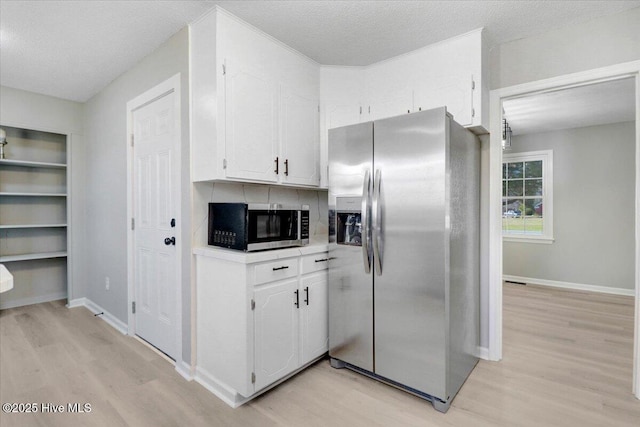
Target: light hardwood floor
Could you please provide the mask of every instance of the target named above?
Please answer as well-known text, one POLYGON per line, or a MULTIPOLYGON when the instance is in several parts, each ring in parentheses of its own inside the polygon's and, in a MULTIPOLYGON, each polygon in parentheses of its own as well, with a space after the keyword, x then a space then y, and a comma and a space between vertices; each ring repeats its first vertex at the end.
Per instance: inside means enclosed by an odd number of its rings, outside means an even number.
POLYGON ((261 426, 595 426, 640 426, 640 402, 631 395, 633 315, 633 298, 505 284, 504 291, 504 360, 499 363, 480 361, 446 414, 437 413, 428 402, 346 370, 335 370, 324 360, 244 406, 232 410, 195 382, 187 382, 174 371, 173 366, 137 340, 122 335, 83 308, 67 309, 60 301, 0 311, 0 402, 75 403, 91 403, 92 412, 82 414, 0 414, 0 426, 261 426))

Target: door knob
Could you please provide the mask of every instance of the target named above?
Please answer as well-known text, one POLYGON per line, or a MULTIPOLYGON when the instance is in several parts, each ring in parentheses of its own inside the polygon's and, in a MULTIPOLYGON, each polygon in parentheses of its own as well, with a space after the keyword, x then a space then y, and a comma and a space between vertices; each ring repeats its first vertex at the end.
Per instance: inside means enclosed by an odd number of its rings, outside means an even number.
POLYGON ((166 245, 175 245, 175 237, 168 237, 164 239, 165 246, 166 245))

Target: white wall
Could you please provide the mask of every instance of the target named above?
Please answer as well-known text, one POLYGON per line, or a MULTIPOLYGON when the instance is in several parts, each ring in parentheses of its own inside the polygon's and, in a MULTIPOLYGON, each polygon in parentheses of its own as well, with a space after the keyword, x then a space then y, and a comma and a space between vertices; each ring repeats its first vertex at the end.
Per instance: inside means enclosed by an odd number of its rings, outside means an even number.
POLYGON ((554 181, 553 185, 554 205, 553 217, 555 241, 551 245, 543 244, 503 242, 503 274, 523 277, 631 290, 635 288, 634 276, 635 170, 635 122, 622 123, 524 135, 513 137, 511 153, 553 149, 554 181))
POLYGON ((70 271, 72 286, 68 293, 69 300, 86 296, 85 225, 86 221, 85 206, 84 164, 85 142, 83 132, 82 110, 83 105, 79 103, 7 87, 0 85, 0 123, 9 124, 22 128, 35 129, 70 134, 71 146, 70 160, 71 164, 71 177, 68 183, 71 193, 71 241, 66 244, 72 249, 71 267, 70 271))
POLYGON ((556 29, 539 35, 502 44, 492 49, 490 56, 492 89, 499 88, 612 65, 640 59, 640 8, 635 8, 624 12, 556 29))
POLYGON ((182 266, 183 360, 189 362, 191 357, 191 226, 190 222, 191 192, 189 169, 189 112, 188 81, 188 28, 185 27, 131 69, 116 79, 86 103, 84 119, 87 142, 86 169, 87 197, 87 215, 90 225, 87 230, 88 248, 87 266, 88 270, 88 298, 126 324, 128 315, 127 298, 127 229, 129 225, 127 214, 127 163, 126 106, 127 102, 177 73, 181 73, 182 115, 182 196, 181 205, 183 222, 180 226, 183 240, 182 266), (105 277, 110 277, 110 291, 105 290, 105 277))

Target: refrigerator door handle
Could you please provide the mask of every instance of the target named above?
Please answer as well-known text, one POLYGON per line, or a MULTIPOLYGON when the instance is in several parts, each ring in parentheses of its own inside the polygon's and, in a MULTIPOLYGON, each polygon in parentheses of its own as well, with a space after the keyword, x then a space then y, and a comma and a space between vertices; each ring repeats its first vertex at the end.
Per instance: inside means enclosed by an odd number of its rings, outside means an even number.
POLYGON ((382 239, 381 220, 381 205, 380 201, 381 183, 381 171, 379 168, 375 173, 374 186, 373 191, 372 212, 373 232, 372 237, 375 271, 378 276, 382 275, 382 254, 380 250, 380 243, 382 239))
POLYGON ((362 235, 362 250, 364 266, 364 270, 367 275, 371 272, 371 261, 369 255, 369 244, 370 228, 368 215, 369 209, 371 186, 370 171, 366 170, 364 178, 362 196, 361 217, 362 235))

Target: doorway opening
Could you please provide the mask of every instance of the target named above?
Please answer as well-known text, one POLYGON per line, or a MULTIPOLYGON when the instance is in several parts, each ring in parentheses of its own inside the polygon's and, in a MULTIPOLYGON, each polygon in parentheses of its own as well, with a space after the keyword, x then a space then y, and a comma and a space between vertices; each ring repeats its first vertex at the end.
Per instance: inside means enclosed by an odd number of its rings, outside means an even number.
MULTIPOLYGON (((503 355, 503 253, 506 260, 508 255, 502 252, 507 246, 507 242, 503 243, 503 213, 513 209, 504 210, 504 203, 512 203, 503 199, 503 181, 502 116, 504 105, 510 101, 535 95, 543 95, 568 89, 627 79, 634 83, 630 92, 633 97, 634 113, 631 121, 634 151, 631 155, 634 173, 631 177, 633 192, 633 200, 629 201, 632 212, 633 229, 627 231, 627 235, 633 235, 633 247, 627 251, 632 253, 631 261, 633 265, 631 275, 633 283, 630 289, 636 297, 633 303, 633 372, 632 377, 634 394, 640 398, 640 379, 638 372, 640 361, 639 341, 638 337, 639 329, 640 312, 637 295, 640 289, 639 270, 638 231, 640 223, 638 204, 640 192, 640 130, 637 126, 640 122, 640 91, 638 87, 638 78, 640 70, 640 60, 628 63, 500 89, 491 92, 491 123, 489 187, 489 242, 488 271, 489 308, 488 313, 489 345, 489 360, 501 360, 503 355)), ((539 212, 535 212, 537 203, 528 202, 522 196, 522 206, 525 210, 520 231, 540 234, 540 229, 536 230, 536 222, 548 214, 544 200, 539 207, 539 212), (527 215, 530 223, 527 229, 527 215)), ((548 246, 552 246, 559 240, 561 232, 557 223, 559 217, 555 216, 554 225, 548 246)), ((587 223, 583 228, 587 236, 598 231, 587 223)), ((575 160, 572 165, 585 166, 580 163, 580 152, 573 153, 575 160)), ((515 221, 517 213, 513 212, 510 219, 513 226, 521 224, 515 221)), ((554 181, 558 182, 558 169, 554 167, 554 181)), ((577 283, 559 279, 554 281, 566 284, 577 283)), ((608 132, 601 143, 605 144, 610 138, 608 132)), ((585 215, 572 219, 579 223, 585 215)), ((557 163, 557 156, 554 152, 553 163, 557 163)), ((613 287, 625 288, 629 291, 629 285, 613 287)), ((614 187, 610 192, 619 191, 614 187)), ((554 197, 554 202, 558 201, 558 197, 554 197)))
POLYGON ((634 298, 635 290, 635 79, 627 77, 504 100, 502 104, 506 135, 502 158, 503 314, 503 357, 511 363, 522 362, 522 372, 534 370, 540 373, 545 388, 568 391, 575 388, 596 396, 600 390, 629 392, 633 369, 634 298), (562 371, 574 373, 569 377, 561 375, 562 371))

